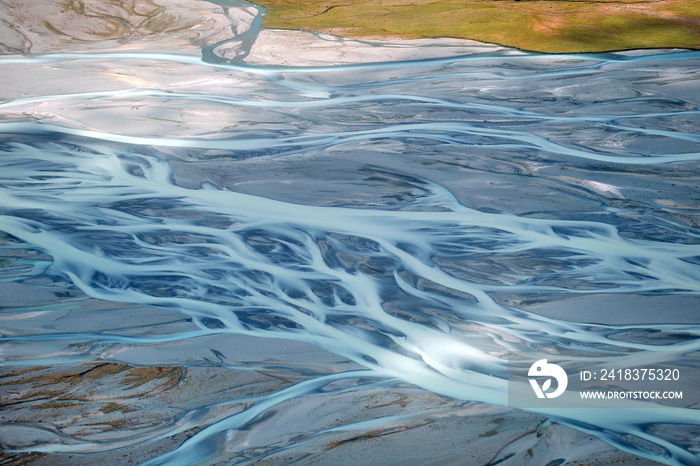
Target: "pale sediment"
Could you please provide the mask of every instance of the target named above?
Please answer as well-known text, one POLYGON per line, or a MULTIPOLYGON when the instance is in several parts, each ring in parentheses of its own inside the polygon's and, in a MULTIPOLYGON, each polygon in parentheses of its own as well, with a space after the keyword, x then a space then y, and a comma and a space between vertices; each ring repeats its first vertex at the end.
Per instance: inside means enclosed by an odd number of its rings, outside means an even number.
POLYGON ((353 39, 327 34, 299 31, 264 29, 260 33, 250 54, 246 59, 246 63, 266 65, 303 66, 322 66, 346 64, 403 61, 431 59, 500 51, 511 50, 501 46, 470 40, 445 38, 439 39, 353 39))
POLYGON ((210 2, 186 0, 156 1, 146 0, 101 2, 93 0, 68 2, 53 0, 37 3, 14 0, 3 0, 0 15, 0 53, 55 53, 103 50, 149 50, 164 52, 198 53, 203 46, 232 38, 231 23, 224 15, 220 7, 210 2))

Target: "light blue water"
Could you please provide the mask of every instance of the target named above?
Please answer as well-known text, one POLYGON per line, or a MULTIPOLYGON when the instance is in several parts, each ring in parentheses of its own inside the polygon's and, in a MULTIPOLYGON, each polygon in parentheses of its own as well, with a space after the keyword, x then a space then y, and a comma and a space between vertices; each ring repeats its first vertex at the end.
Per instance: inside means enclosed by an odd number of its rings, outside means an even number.
MULTIPOLYGON (((458 399, 506 405, 506 351, 531 356, 551 351, 576 364, 594 356, 607 363, 643 361, 645 352, 669 350, 666 362, 698 368, 690 354, 700 349, 696 296, 700 293, 700 241, 698 189, 700 150, 700 52, 650 51, 640 53, 555 56, 484 54, 436 60, 323 67, 265 67, 165 54, 58 54, 0 59, 0 65, 32 68, 116 63, 124 69, 163 66, 185 70, 195 66, 232 85, 128 88, 14 97, 0 106, 0 232, 52 257, 51 263, 4 274, 4 280, 21 282, 37 275, 61 277, 93 298, 169 308, 191 317, 201 330, 181 334, 129 337, 92 331, 3 338, 2 342, 32 341, 32 360, 15 354, 9 364, 31 363, 47 344, 41 364, 96 360, 94 354, 51 354, 48 348, 57 340, 146 345, 216 333, 236 333, 304 341, 362 364, 373 377, 403 381, 458 399), (617 304, 592 317, 566 314, 569 297, 612 296, 617 304), (137 133, 120 130, 134 105, 163 110, 164 126, 140 126, 137 133), (178 121, 172 110, 201 108, 201 120, 224 116, 220 132, 191 129, 189 115, 178 121), (16 110, 38 112, 48 103, 71 114, 65 121, 21 118, 16 110), (636 320, 634 305, 624 306, 626 296, 638 303, 648 296, 667 304, 636 320), (559 303, 561 314, 537 312, 528 302, 559 303), (93 116, 116 112, 112 122, 90 130, 93 116)), ((653 433, 653 425, 698 426, 700 416, 695 408, 596 410, 574 408, 541 412, 631 452, 668 463, 697 464, 698 446, 671 441, 653 433)), ((282 401, 312 394, 329 381, 328 375, 282 390, 203 430, 153 464, 189 464, 227 458, 214 439, 246 423, 282 401)), ((66 451, 63 444, 42 451, 66 451)), ((330 378, 357 377, 343 372, 330 378)))

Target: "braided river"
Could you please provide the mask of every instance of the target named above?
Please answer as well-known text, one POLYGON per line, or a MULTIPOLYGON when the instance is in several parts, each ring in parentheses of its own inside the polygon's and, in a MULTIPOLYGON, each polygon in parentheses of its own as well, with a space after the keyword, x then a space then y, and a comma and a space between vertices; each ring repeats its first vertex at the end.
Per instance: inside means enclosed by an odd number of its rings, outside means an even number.
MULTIPOLYGON (((700 51, 652 50, 591 54, 545 55, 502 48, 474 48, 471 53, 426 58, 334 64, 256 63, 249 58, 260 28, 259 10, 243 33, 181 54, 132 41, 128 47, 0 55, 0 189, 0 362, 9 371, 114 364, 178 367, 182 385, 186 371, 219 370, 222 377, 247 377, 253 372, 275 374, 280 384, 258 392, 228 392, 212 385, 212 394, 132 433, 122 430, 73 432, 70 424, 0 419, 0 442, 6 451, 82 456, 152 445, 180 435, 173 446, 148 457, 149 464, 226 464, 274 458, 332 435, 375 432, 407 422, 437 418, 470 406, 508 407, 508 357, 554 358, 566 367, 638 365, 648 359, 684 368, 689 377, 700 372, 700 51), (450 404, 358 416, 351 398, 367 391, 411 390, 448 400, 450 404), (295 423, 302 425, 294 435, 273 434, 295 423), (236 53, 218 53, 223 43, 236 53)), ((525 410, 645 460, 671 464, 700 464, 700 416, 690 386, 683 406, 657 408, 650 402, 601 410, 582 407, 525 410)), ((12 409, 40 409, 4 385, 2 398, 13 399, 12 409)), ((253 10, 239 2, 221 3, 232 21, 253 10)), ((150 393, 126 398, 147 418, 150 393)), ((61 402, 79 405, 97 399, 65 392, 61 402)), ((504 450, 491 464, 518 458, 504 450)))

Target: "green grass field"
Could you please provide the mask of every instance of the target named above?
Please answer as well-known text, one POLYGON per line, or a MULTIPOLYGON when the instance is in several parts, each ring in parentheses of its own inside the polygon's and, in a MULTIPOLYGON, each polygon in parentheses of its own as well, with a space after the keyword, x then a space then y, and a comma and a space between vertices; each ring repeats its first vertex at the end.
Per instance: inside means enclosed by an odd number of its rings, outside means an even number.
POLYGON ((700 0, 409 0, 260 0, 255 2, 269 9, 263 23, 267 28, 297 29, 327 32, 350 37, 387 37, 420 38, 450 37, 472 39, 535 51, 553 53, 578 52, 594 52, 643 48, 661 48, 672 47, 700 49, 700 0))

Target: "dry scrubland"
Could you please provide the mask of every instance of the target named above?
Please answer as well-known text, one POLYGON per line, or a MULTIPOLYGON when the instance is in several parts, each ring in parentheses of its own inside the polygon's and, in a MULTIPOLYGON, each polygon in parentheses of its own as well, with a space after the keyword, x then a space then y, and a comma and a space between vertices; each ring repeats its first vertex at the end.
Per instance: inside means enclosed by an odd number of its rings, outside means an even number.
POLYGON ((329 32, 344 36, 359 37, 394 36, 408 38, 452 37, 472 39, 535 51, 552 53, 569 52, 594 52, 642 48, 700 48, 700 1, 692 0, 478 0, 323 0, 318 1, 298 0, 261 0, 255 2, 269 9, 263 24, 269 28, 296 29, 329 32))

